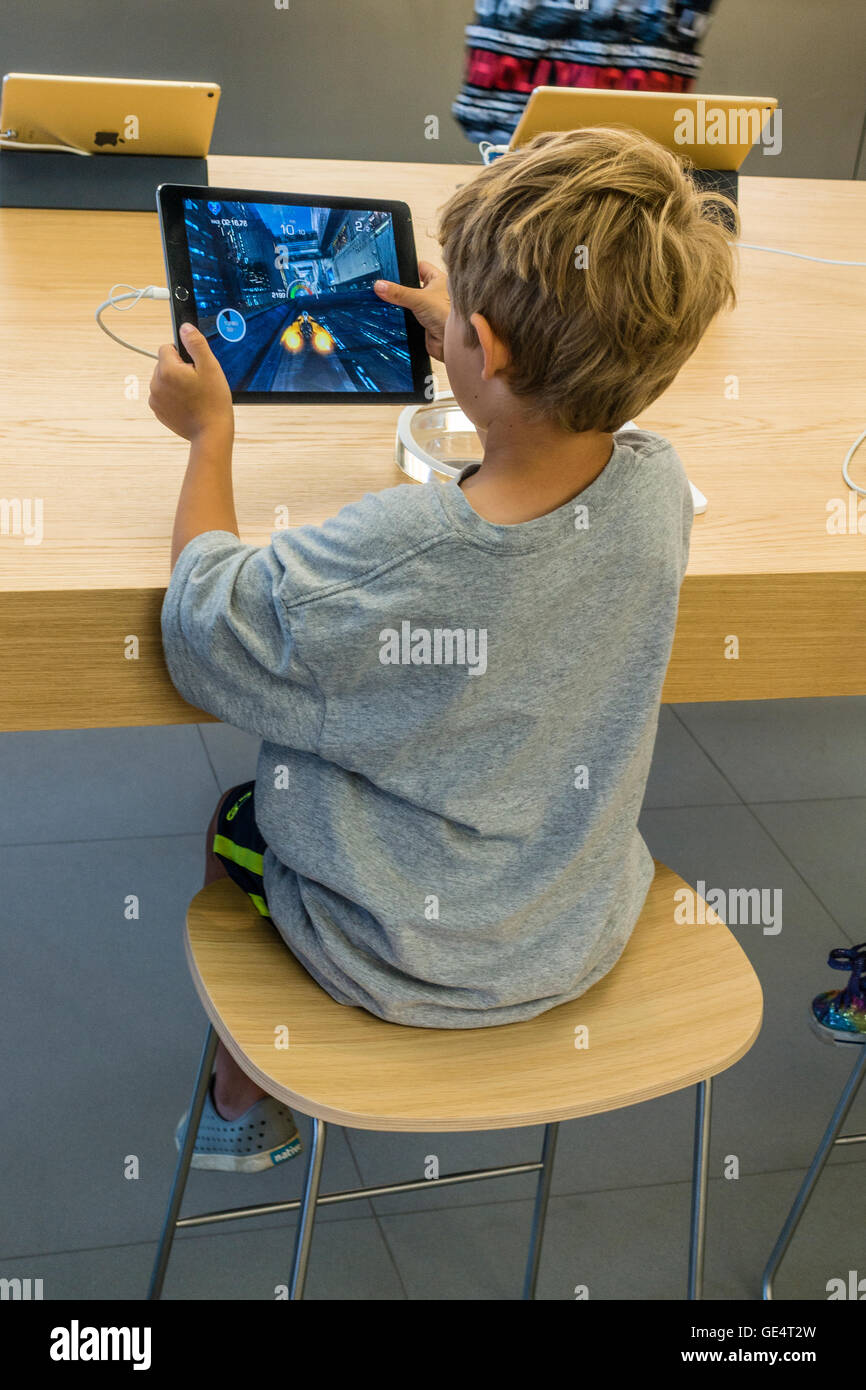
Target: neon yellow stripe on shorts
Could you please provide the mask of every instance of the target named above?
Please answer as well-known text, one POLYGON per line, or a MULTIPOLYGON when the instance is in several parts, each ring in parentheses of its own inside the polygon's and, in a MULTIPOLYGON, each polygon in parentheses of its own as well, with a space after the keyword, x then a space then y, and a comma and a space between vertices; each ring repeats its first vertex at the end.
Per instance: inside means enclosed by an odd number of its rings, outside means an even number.
POLYGON ((248 893, 248 895, 260 914, 265 917, 270 917, 269 909, 265 900, 259 895, 252 893, 248 893))
POLYGON ((260 875, 263 875, 263 856, 236 844, 226 837, 221 835, 215 835, 213 842, 213 851, 227 859, 260 875))

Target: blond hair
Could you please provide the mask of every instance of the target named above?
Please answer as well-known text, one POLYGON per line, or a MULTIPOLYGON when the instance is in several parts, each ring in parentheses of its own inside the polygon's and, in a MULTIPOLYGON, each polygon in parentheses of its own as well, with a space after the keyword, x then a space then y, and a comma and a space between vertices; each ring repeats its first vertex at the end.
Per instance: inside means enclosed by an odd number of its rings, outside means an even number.
POLYGON ((454 307, 466 326, 467 346, 478 341, 468 319, 480 312, 509 349, 512 360, 504 375, 514 395, 528 399, 530 411, 571 431, 613 431, 648 407, 671 383, 720 309, 735 305, 734 254, 723 220, 726 211, 739 231, 735 205, 717 193, 698 190, 678 158, 651 139, 629 129, 592 127, 564 133, 540 135, 522 150, 504 155, 454 194, 442 212, 439 232, 454 307))

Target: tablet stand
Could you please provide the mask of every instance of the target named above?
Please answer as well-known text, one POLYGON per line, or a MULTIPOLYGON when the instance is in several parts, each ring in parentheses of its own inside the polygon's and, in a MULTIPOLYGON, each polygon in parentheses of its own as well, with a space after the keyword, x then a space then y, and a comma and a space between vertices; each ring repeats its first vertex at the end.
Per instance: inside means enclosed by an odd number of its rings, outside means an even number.
POLYGON ((0 207, 156 211, 155 192, 159 183, 208 184, 207 160, 203 158, 150 155, 131 155, 119 154, 83 156, 72 153, 5 149, 0 149, 0 207))
MULTIPOLYGON (((734 170, 707 170, 692 168, 689 172, 694 183, 702 190, 710 190, 719 192, 730 198, 734 204, 738 204, 738 173, 734 170)), ((722 220, 729 230, 734 231, 728 211, 723 209, 722 220)))

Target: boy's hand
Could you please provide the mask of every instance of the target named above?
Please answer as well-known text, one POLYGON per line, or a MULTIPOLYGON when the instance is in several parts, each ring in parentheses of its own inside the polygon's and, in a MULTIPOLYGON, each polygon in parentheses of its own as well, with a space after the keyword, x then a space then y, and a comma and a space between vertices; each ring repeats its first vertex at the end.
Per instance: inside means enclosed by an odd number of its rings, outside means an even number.
POLYGON ((158 361, 150 383, 149 406, 159 421, 175 433, 191 442, 207 433, 219 432, 233 434, 234 420, 231 393, 227 380, 204 335, 191 324, 183 324, 180 330, 184 344, 193 360, 192 365, 183 361, 172 343, 159 348, 158 361))
POLYGON ((444 272, 430 263, 422 261, 419 265, 419 272, 423 288, 418 289, 382 280, 374 282, 374 291, 385 302, 409 309, 424 328, 427 351, 434 359, 443 361, 443 339, 445 324, 450 311, 450 300, 447 289, 447 278, 444 272))

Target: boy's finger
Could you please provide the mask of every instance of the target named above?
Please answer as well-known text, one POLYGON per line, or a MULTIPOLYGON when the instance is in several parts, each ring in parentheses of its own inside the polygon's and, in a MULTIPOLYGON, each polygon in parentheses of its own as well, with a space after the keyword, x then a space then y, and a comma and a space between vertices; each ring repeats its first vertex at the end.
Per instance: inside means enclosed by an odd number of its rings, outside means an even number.
POLYGON ((192 323, 185 323, 181 326, 180 333, 184 346, 189 353, 195 365, 198 366, 208 359, 214 357, 205 336, 192 323))
POLYGON ((382 280, 376 280, 373 286, 375 292, 381 298, 392 304, 408 307, 411 307, 411 295, 419 293, 399 283, 382 280))
POLYGON ((173 343, 167 343, 160 346, 158 350, 157 365, 154 371, 158 371, 162 368, 174 365, 181 361, 178 353, 173 343))

